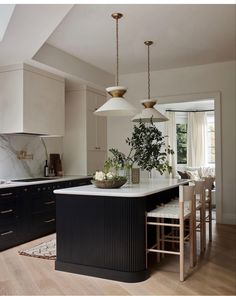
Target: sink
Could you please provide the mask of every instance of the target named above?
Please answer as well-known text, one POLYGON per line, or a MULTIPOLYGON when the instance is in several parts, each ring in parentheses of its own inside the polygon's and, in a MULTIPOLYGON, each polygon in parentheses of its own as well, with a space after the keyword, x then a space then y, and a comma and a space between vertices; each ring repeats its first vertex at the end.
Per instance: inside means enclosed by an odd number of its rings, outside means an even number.
POLYGON ((42 181, 53 180, 57 179, 55 178, 40 177, 36 178, 32 178, 22 179, 12 180, 12 182, 29 182, 42 181))

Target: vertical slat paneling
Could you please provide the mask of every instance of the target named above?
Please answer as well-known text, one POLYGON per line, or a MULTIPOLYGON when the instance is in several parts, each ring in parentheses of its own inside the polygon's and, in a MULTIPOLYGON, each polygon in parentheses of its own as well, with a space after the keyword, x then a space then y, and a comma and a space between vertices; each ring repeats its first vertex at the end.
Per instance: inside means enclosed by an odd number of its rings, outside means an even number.
POLYGON ((106 198, 105 201, 104 233, 105 257, 105 267, 128 272, 144 270, 145 268, 145 227, 144 222, 145 200, 144 198, 106 198))

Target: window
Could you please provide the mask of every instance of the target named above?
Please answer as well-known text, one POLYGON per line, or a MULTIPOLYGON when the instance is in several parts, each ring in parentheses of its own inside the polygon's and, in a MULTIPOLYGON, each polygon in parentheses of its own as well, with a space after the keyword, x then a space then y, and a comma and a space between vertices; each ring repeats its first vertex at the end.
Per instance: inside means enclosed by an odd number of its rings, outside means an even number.
POLYGON ((177 164, 187 164, 187 124, 185 123, 183 124, 176 124, 176 130, 177 148, 177 164))
POLYGON ((211 164, 215 163, 215 131, 214 116, 207 116, 207 159, 209 164, 211 164))

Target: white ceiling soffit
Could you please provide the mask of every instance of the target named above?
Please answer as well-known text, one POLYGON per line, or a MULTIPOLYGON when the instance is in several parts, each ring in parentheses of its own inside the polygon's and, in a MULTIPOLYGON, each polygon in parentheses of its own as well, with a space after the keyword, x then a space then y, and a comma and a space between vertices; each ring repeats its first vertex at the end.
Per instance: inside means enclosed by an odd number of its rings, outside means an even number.
POLYGON ((146 40, 152 40, 156 43, 150 48, 151 56, 151 70, 156 70, 181 67, 225 61, 235 59, 235 49, 236 45, 235 28, 235 13, 236 5, 163 5, 159 4, 149 5, 75 5, 47 41, 51 45, 79 58, 102 69, 111 73, 115 73, 115 22, 110 16, 112 12, 122 12, 124 16, 119 23, 120 57, 120 72, 124 74, 129 73, 146 71, 147 65, 147 51, 146 46, 142 43, 146 40))
POLYGON ((0 65, 6 65, 24 62, 26 60, 30 59, 38 50, 43 44, 73 6, 74 5, 16 5, 3 39, 0 43, 0 65))
POLYGON ((162 104, 160 105, 166 110, 187 110, 214 110, 214 100, 200 100, 198 101, 186 102, 180 103, 162 104))
POLYGON ((0 5, 0 42, 1 42, 3 38, 9 22, 12 15, 13 11, 15 7, 15 5, 7 4, 2 4, 4 5, 0 5))

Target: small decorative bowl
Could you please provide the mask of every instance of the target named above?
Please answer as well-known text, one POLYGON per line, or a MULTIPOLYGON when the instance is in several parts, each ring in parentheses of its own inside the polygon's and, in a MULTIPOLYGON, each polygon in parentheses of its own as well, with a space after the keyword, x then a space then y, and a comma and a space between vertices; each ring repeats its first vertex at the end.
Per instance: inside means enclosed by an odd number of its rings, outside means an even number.
POLYGON ((115 188, 119 188, 124 185, 127 181, 127 179, 125 178, 123 178, 119 180, 106 180, 100 181, 96 180, 92 180, 92 184, 94 184, 97 188, 108 189, 115 188))

